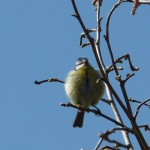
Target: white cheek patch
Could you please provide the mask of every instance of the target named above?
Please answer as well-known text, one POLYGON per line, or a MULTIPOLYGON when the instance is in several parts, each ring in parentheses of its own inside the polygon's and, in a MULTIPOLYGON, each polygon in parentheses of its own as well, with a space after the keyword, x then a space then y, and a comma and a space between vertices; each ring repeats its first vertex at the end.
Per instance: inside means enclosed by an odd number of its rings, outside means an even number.
POLYGON ((80 64, 75 66, 77 67, 75 69, 77 70, 83 67, 84 66, 86 65, 83 63, 80 64))

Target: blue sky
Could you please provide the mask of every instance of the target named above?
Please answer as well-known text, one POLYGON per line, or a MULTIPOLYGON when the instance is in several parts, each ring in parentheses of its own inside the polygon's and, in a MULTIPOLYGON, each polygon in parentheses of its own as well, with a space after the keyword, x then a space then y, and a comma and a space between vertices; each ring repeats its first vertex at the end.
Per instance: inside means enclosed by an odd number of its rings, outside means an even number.
MULTIPOLYGON (((114 124, 110 123, 102 118, 96 117, 92 114, 86 114, 84 125, 83 129, 75 129, 71 126, 75 116, 76 110, 69 108, 60 107, 59 103, 69 101, 65 93, 63 84, 59 83, 46 83, 39 86, 34 84, 34 80, 42 80, 52 77, 56 77, 64 80, 70 70, 74 68, 74 64, 77 58, 81 56, 87 56, 95 68, 97 66, 90 47, 82 49, 79 46, 79 36, 82 31, 76 19, 71 16, 73 9, 70 1, 66 0, 62 1, 36 0, 6 0, 0 2, 0 67, 1 71, 0 76, 0 116, 1 120, 0 127, 0 150, 47 150, 54 149, 77 150, 82 148, 93 149, 98 140, 98 134, 114 127, 114 124)), ((150 81, 149 79, 150 73, 149 64, 150 46, 149 42, 150 30, 150 24, 149 17, 150 11, 149 6, 143 5, 138 8, 135 16, 131 16, 131 12, 132 4, 126 3, 119 7, 112 17, 110 32, 110 38, 114 53, 116 58, 123 54, 130 53, 134 64, 141 69, 136 74, 127 84, 127 89, 129 96, 139 100, 144 100, 150 97, 149 91, 150 87, 149 85, 150 81)), ((96 24, 95 17, 95 12, 90 0, 84 1, 77 0, 78 6, 84 21, 88 28, 94 28, 96 24)), ((103 27, 102 32, 103 36, 105 32, 105 28, 106 16, 116 0, 106 0, 103 5, 102 10, 102 14, 103 18, 102 23, 103 27)), ((150 124, 150 117, 148 107, 143 107, 138 119, 139 124, 150 124)), ((106 65, 107 67, 111 63, 105 41, 102 38, 101 46, 106 65)), ((110 108, 102 102, 98 106, 103 112, 112 117, 114 116, 110 108)), ((119 91, 118 84, 115 80, 111 82, 115 85, 115 89, 119 91)), ((149 134, 144 132, 146 139, 150 138, 149 134)), ((133 104, 134 111, 137 105, 133 104)), ((129 68, 128 70, 123 72, 129 73, 129 68)))

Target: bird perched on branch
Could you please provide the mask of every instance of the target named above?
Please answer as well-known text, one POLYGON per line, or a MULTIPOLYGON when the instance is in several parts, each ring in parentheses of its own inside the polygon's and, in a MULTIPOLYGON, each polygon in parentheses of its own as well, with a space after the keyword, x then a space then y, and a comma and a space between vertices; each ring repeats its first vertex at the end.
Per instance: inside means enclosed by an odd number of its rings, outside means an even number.
MULTIPOLYGON (((102 98, 103 95, 105 90, 105 85, 103 81, 101 80, 102 76, 100 72, 100 71, 94 69, 91 65, 86 57, 81 57, 76 61, 76 65, 75 70, 70 71, 66 79, 65 84, 65 90, 67 95, 73 104, 79 107, 83 108, 87 108, 90 106, 94 106, 99 102, 100 98, 102 98)), ((84 114, 85 112, 81 110, 78 110, 77 115, 74 121, 73 126, 74 127, 80 127, 80 129, 83 125, 84 114)))

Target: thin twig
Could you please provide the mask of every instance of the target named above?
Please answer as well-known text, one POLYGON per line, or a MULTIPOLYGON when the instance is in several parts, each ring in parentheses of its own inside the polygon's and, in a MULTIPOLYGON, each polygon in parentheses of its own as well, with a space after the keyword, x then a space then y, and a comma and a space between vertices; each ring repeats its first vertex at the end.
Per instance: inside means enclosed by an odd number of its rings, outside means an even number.
POLYGON ((126 79, 122 81, 124 85, 131 77, 132 77, 136 74, 133 73, 132 74, 128 74, 126 75, 126 79))
MULTIPOLYGON (((143 4, 150 5, 150 2, 145 1, 143 0, 144 1, 139 1, 139 4, 143 4)), ((130 2, 134 3, 136 1, 134 0, 126 0, 126 2, 130 2)))
POLYGON ((110 135, 116 131, 119 130, 124 130, 132 133, 132 131, 128 128, 115 128, 109 131, 106 131, 106 132, 100 135, 100 138, 102 138, 107 141, 111 143, 117 144, 116 145, 116 147, 120 147, 127 148, 127 149, 131 148, 131 145, 126 145, 121 143, 116 140, 112 140, 109 138, 109 134, 110 135))
MULTIPOLYGON (((80 38, 80 45, 82 48, 91 44, 90 42, 83 43, 83 39, 88 37, 86 35, 85 33, 81 33, 80 38)), ((89 32, 87 33, 95 32, 98 30, 94 29, 85 29, 89 32)), ((74 15, 73 14, 73 16, 74 16, 74 15)))
MULTIPOLYGON (((122 59, 128 60, 131 71, 137 71, 140 69, 138 67, 134 67, 131 61, 130 55, 128 54, 126 54, 116 59, 114 62, 115 66, 117 63, 123 63, 122 59)), ((109 69, 110 70, 115 67, 113 67, 114 65, 113 64, 111 65, 107 68, 107 72, 109 73, 109 69)))
MULTIPOLYGON (((104 37, 107 43, 108 48, 112 62, 112 64, 114 68, 116 75, 119 76, 119 73, 117 68, 116 65, 114 57, 110 43, 109 36, 109 30, 110 20, 113 13, 118 6, 123 2, 125 2, 123 0, 119 0, 113 7, 110 12, 107 19, 106 26, 106 32, 104 37)), ((119 100, 118 102, 122 108, 125 112, 127 114, 128 113, 128 117, 132 118, 130 117, 131 115, 130 114, 132 114, 131 107, 130 109, 130 104, 127 104, 128 108, 129 112, 130 110, 129 114, 128 112, 125 107, 122 101, 119 100)), ((125 100, 126 98, 126 94, 124 94, 125 100)))
POLYGON ((104 139, 102 138, 100 138, 97 144, 94 149, 94 150, 98 150, 104 139))
POLYGON ((113 140, 108 137, 106 137, 108 138, 104 139, 110 143, 113 143, 117 145, 115 146, 116 148, 120 147, 128 149, 132 147, 130 145, 126 145, 122 143, 117 141, 118 140, 113 140))
MULTIPOLYGON (((138 67, 134 67, 131 61, 130 55, 128 54, 124 55, 123 54, 122 58, 124 58, 124 59, 129 61, 130 69, 133 71, 138 71, 140 69, 138 67)), ((121 59, 121 57, 119 58, 121 59)))
POLYGON ((109 104, 113 102, 110 100, 106 100, 108 99, 101 98, 101 101, 106 102, 104 103, 111 105, 109 104))
MULTIPOLYGON (((137 103, 143 103, 140 101, 136 100, 132 98, 131 98, 128 100, 134 103, 136 102, 137 103)), ((144 104, 142 105, 148 106, 149 110, 150 109, 150 105, 148 104, 144 104)))
POLYGON ((131 13, 133 15, 135 15, 136 9, 138 8, 139 4, 139 0, 135 0, 133 6, 131 13))
POLYGON ((127 127, 122 127, 124 128, 114 128, 111 130, 110 130, 113 134, 113 132, 123 130, 128 132, 129 134, 129 132, 133 134, 132 130, 131 129, 127 127))
POLYGON ((115 148, 110 146, 102 146, 104 147, 100 147, 102 148, 97 150, 121 150, 119 148, 115 148))
POLYGON ((34 83, 38 85, 39 85, 46 82, 56 82, 65 83, 65 82, 59 79, 55 78, 50 78, 45 80, 39 81, 35 80, 34 83))
POLYGON ((117 125, 122 126, 120 127, 125 127, 125 125, 121 123, 120 123, 117 121, 106 115, 102 113, 101 112, 99 109, 94 109, 84 108, 74 105, 70 103, 66 103, 65 105, 65 103, 61 103, 60 106, 69 107, 76 108, 76 109, 88 112, 94 113, 94 114, 102 117, 116 124, 117 125))
MULTIPOLYGON (((104 37, 107 43, 108 48, 112 62, 112 64, 114 68, 116 75, 117 76, 119 76, 119 74, 115 61, 114 57, 110 43, 109 36, 109 30, 110 20, 113 13, 118 6, 123 2, 124 2, 123 0, 119 0, 113 7, 110 12, 107 19, 106 26, 106 33, 104 37)), ((120 84, 121 89, 126 103, 129 113, 129 116, 128 116, 131 120, 132 116, 132 111, 129 101, 128 103, 128 98, 124 84, 120 84)), ((122 103, 121 101, 120 103, 122 103)))
POLYGON ((130 114, 125 106, 116 92, 108 80, 104 78, 101 78, 106 84, 109 88, 109 89, 112 93, 121 107, 129 118, 130 114))
POLYGON ((75 13, 74 17, 75 16, 76 17, 80 24, 86 36, 90 43, 94 53, 94 55, 96 59, 98 65, 103 77, 105 77, 105 73, 102 67, 102 63, 101 65, 99 58, 97 54, 97 50, 95 45, 95 41, 90 35, 82 20, 80 15, 76 6, 75 0, 71 0, 75 13))
POLYGON ((146 103, 149 101, 150 101, 150 99, 148 99, 146 100, 140 104, 139 105, 136 110, 136 112, 134 116, 135 120, 136 119, 141 107, 146 103))
POLYGON ((112 15, 115 10, 123 1, 121 0, 119 0, 113 7, 110 12, 107 18, 106 27, 106 32, 104 36, 105 39, 107 43, 108 48, 112 62, 114 69, 117 75, 119 75, 115 62, 115 61, 112 50, 110 43, 109 36, 109 30, 110 20, 112 15))
POLYGON ((145 131, 149 131, 150 133, 150 127, 147 125, 142 125, 138 126, 140 128, 144 128, 145 131))
MULTIPOLYGON (((107 74, 111 72, 112 71, 114 71, 114 67, 108 67, 106 70, 107 74)), ((117 66, 117 70, 123 70, 123 67, 119 66, 118 68, 117 66)))
POLYGON ((106 69, 103 59, 100 46, 101 34, 100 36, 101 30, 101 25, 102 17, 100 16, 101 14, 100 15, 101 11, 100 12, 101 8, 101 6, 100 8, 102 1, 103 0, 98 0, 97 2, 96 9, 97 7, 96 12, 96 17, 97 27, 96 36, 96 40, 95 44, 97 57, 99 58, 99 61, 104 72, 106 75, 106 69))
POLYGON ((120 85, 124 86, 127 81, 136 74, 133 73, 131 74, 127 74, 125 79, 123 80, 121 79, 121 75, 119 75, 116 77, 116 81, 117 79, 120 83, 120 85))
MULTIPOLYGON (((101 27, 101 23, 102 17, 100 17, 100 10, 101 6, 100 8, 102 1, 100 0, 98 0, 96 4, 97 18, 96 16, 97 20, 96 18, 97 22, 97 28, 96 41, 95 43, 97 51, 97 54, 101 63, 103 69, 106 74, 106 67, 105 67, 101 52, 100 47, 100 37, 101 27)), ((111 90, 109 90, 109 87, 106 83, 106 90, 108 97, 109 102, 110 100, 110 105, 113 111, 117 121, 123 124, 123 122, 120 115, 118 111, 112 95, 111 90)), ((127 132, 123 131, 122 130, 123 137, 124 139, 126 144, 130 144, 130 142, 129 137, 127 132)), ((121 102, 120 98, 119 101, 121 102)), ((107 78, 108 80, 108 75, 107 78)))

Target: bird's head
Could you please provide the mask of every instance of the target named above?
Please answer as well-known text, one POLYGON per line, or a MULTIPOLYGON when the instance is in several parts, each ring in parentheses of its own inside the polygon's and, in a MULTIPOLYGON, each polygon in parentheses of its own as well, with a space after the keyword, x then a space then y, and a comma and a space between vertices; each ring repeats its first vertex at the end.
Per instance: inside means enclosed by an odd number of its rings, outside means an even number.
POLYGON ((85 66, 89 66, 92 67, 88 60, 89 59, 85 57, 81 57, 77 59, 76 64, 76 68, 75 69, 77 70, 85 66))

